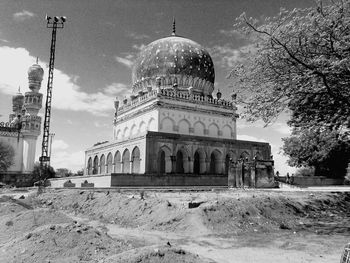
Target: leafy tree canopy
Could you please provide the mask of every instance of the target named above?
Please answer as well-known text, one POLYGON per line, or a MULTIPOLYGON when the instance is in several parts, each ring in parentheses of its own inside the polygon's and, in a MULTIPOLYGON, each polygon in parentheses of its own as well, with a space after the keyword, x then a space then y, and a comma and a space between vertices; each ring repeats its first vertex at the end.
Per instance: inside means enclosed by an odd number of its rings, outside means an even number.
POLYGON ((32 173, 34 177, 34 181, 38 181, 43 180, 50 178, 54 178, 56 173, 53 167, 49 166, 44 166, 42 171, 40 171, 40 162, 39 164, 38 162, 34 164, 34 169, 32 173))
POLYGON ((327 126, 333 129, 350 129, 350 123, 350 0, 336 0, 324 7, 321 2, 315 8, 297 9, 291 11, 281 10, 277 17, 268 18, 262 23, 243 14, 238 19, 238 23, 234 26, 238 31, 246 35, 251 42, 256 43, 248 49, 251 55, 242 61, 238 61, 234 66, 231 74, 238 97, 238 102, 244 105, 243 116, 251 121, 262 119, 268 124, 276 118, 283 111, 290 110, 291 116, 289 124, 295 127, 327 126))
POLYGON ((14 160, 15 152, 12 146, 6 142, 0 141, 0 171, 6 171, 10 166, 14 164, 14 160))
POLYGON ((346 135, 341 134, 337 131, 326 128, 314 127, 312 128, 294 128, 291 137, 283 139, 284 143, 283 148, 284 153, 289 157, 288 164, 292 166, 301 167, 310 166, 315 167, 315 175, 321 175, 329 177, 343 177, 345 173, 345 170, 350 159, 350 140, 346 135))

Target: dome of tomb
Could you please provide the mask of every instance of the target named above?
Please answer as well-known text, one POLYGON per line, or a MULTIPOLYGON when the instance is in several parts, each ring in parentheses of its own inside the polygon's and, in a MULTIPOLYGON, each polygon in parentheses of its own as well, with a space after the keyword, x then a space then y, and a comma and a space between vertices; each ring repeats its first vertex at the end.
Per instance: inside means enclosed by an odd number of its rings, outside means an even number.
POLYGON ((33 64, 30 68, 29 66, 28 72, 29 88, 33 91, 38 91, 40 88, 43 77, 44 71, 42 67, 36 63, 37 64, 33 64))
POLYGON ((20 111, 21 110, 23 105, 24 105, 24 95, 20 92, 20 88, 19 87, 18 91, 19 92, 12 97, 13 111, 16 112, 20 111))
POLYGON ((153 42, 148 45, 141 51, 134 64, 132 75, 133 81, 133 93, 137 93, 139 90, 143 90, 156 81, 159 76, 162 80, 162 86, 171 88, 176 82, 179 90, 184 90, 192 86, 194 94, 210 95, 214 88, 215 73, 212 59, 208 52, 199 44, 189 39, 178 36, 173 32, 171 36, 160 39, 153 42))

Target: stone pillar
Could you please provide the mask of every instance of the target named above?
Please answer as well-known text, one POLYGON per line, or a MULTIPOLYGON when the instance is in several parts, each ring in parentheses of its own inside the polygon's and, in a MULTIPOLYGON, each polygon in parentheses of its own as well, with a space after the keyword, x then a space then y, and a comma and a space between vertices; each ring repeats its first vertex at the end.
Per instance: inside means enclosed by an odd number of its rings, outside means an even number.
POLYGON ((193 172, 193 168, 194 162, 193 158, 189 158, 188 163, 189 171, 188 172, 192 174, 193 172))
POLYGON ((200 174, 202 174, 206 173, 207 169, 207 166, 205 158, 200 158, 199 163, 200 161, 200 174))
POLYGON ((112 165, 112 169, 111 173, 114 173, 115 171, 115 167, 116 167, 114 163, 112 165))
POLYGON ((252 161, 254 162, 250 165, 250 187, 251 187, 255 188, 256 186, 256 161, 252 161))
POLYGON ((170 156, 171 164, 171 173, 176 173, 176 156, 170 156))
POLYGON ((205 162, 206 167, 205 165, 206 168, 206 173, 210 173, 210 159, 206 159, 205 162))
POLYGON ((230 160, 228 170, 228 187, 236 187, 236 179, 237 175, 236 177, 237 169, 237 163, 234 162, 230 160))
POLYGON ((129 163, 129 173, 133 173, 133 162, 132 159, 129 163))
POLYGON ((171 173, 172 171, 172 163, 170 155, 169 157, 165 157, 165 173, 171 173))
POLYGON ((118 172, 123 173, 124 169, 124 162, 120 162, 120 171, 118 172))
POLYGON ((243 183, 242 179, 243 175, 242 176, 243 170, 243 163, 241 162, 239 162, 236 167, 236 187, 243 187, 243 183))

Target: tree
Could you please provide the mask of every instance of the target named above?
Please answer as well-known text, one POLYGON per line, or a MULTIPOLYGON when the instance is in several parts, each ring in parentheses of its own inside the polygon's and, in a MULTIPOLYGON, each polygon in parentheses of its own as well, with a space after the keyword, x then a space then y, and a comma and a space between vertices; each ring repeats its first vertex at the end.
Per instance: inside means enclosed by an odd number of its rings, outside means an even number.
POLYGON ((50 166, 46 167, 44 166, 42 171, 40 171, 40 162, 39 164, 38 162, 34 164, 34 168, 32 174, 33 174, 33 178, 34 182, 37 181, 44 180, 50 178, 54 178, 56 173, 53 167, 50 166))
POLYGON ((12 146, 6 142, 0 141, 0 171, 6 171, 10 166, 14 164, 14 160, 15 152, 12 146))
POLYGON ((350 139, 337 131, 327 128, 314 127, 312 128, 294 128, 291 137, 283 139, 284 143, 283 148, 284 153, 289 157, 288 164, 292 166, 301 167, 305 167, 310 166, 315 167, 315 176, 324 176, 336 178, 342 178, 344 175, 346 170, 347 164, 350 160, 350 139))
POLYGON ((69 169, 65 168, 60 168, 56 169, 56 177, 68 177, 73 175, 73 174, 69 169))
POLYGON ((263 25, 253 18, 248 18, 243 13, 239 18, 235 28, 247 36, 250 41, 254 41, 255 45, 249 47, 250 54, 242 61, 237 61, 230 75, 234 82, 238 95, 238 101, 244 105, 243 116, 251 121, 262 119, 267 124, 271 122, 283 111, 290 110, 291 116, 289 124, 295 127, 327 126, 337 130, 350 129, 350 0, 335 0, 325 7, 321 2, 314 8, 287 10, 282 9, 276 17, 266 18, 263 25))

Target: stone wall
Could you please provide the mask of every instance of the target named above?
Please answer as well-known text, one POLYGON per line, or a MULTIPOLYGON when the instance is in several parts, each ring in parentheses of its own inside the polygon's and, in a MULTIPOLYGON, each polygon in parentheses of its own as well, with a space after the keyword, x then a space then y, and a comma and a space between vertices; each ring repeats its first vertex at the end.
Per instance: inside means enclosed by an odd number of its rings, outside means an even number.
POLYGON ((321 176, 313 176, 307 177, 297 176, 293 176, 292 183, 292 184, 302 186, 318 186, 337 185, 343 185, 343 183, 344 179, 337 179, 329 178, 321 176))
POLYGON ((111 176, 109 175, 98 175, 96 176, 79 176, 60 178, 49 179, 50 185, 50 187, 54 188, 69 187, 93 187, 91 186, 98 187, 110 187, 111 185, 111 176))
POLYGON ((181 174, 171 174, 161 175, 153 174, 149 175, 139 174, 112 174, 111 179, 111 184, 113 187, 138 186, 227 186, 227 176, 223 175, 210 175, 206 174, 201 175, 181 174))
POLYGON ((29 187, 33 186, 35 180, 32 174, 30 173, 10 172, 0 172, 0 182, 5 183, 5 184, 17 187, 29 187))

